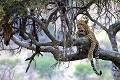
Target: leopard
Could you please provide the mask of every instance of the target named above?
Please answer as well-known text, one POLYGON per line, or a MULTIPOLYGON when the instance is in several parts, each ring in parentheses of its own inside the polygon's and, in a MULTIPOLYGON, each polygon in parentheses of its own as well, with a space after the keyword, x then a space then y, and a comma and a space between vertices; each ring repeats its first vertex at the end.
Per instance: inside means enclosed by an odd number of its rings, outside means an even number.
MULTIPOLYGON (((99 44, 94 34, 90 29, 90 27, 89 29, 87 22, 88 24, 88 20, 76 20, 76 26, 77 28, 76 37, 79 38, 82 36, 87 36, 90 42, 90 47, 88 47, 86 48, 89 61, 91 62, 91 65, 94 71, 97 75, 102 75, 102 71, 100 69, 100 72, 97 71, 95 67, 93 59, 93 55, 95 55, 96 65, 99 65, 99 60, 98 62, 99 57, 99 53, 97 53, 97 52, 99 45, 99 44)), ((79 46, 77 46, 77 50, 79 51, 80 54, 82 48, 79 46)))

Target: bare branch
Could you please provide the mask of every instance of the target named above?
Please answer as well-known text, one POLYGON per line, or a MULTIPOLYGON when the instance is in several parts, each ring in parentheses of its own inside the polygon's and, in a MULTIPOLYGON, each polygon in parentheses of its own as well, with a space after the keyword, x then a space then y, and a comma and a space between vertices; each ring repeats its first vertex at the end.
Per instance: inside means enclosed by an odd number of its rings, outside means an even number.
POLYGON ((35 47, 33 46, 28 46, 31 44, 27 42, 20 41, 20 39, 19 39, 15 36, 14 35, 11 39, 14 43, 20 46, 31 50, 35 50, 35 47))
MULTIPOLYGON (((47 47, 45 48, 41 48, 41 52, 48 52, 52 53, 55 59, 61 61, 65 62, 66 61, 70 61, 81 60, 87 58, 87 54, 82 53, 78 53, 78 50, 77 52, 72 54, 68 54, 64 56, 62 51, 61 51, 58 49, 56 49, 52 47, 47 47)), ((118 52, 114 51, 107 50, 101 49, 99 48, 98 52, 100 56, 100 59, 112 61, 113 62, 120 68, 120 64, 119 66, 120 62, 120 54, 118 52), (116 55, 117 54, 119 55, 116 55)), ((29 48, 29 44, 21 41, 19 40, 14 36, 13 36, 12 40, 17 44, 22 46, 23 47, 27 48, 31 50, 35 50, 35 47, 34 46, 30 47, 29 48)), ((83 37, 85 38, 81 38, 77 40, 77 38, 74 42, 77 46, 78 42, 80 45, 80 43, 85 46, 86 45, 87 47, 90 43, 88 39, 89 38, 87 38, 83 37)), ((46 46, 50 46, 54 45, 50 42, 46 43, 46 46)), ((62 44, 58 44, 61 45, 62 47, 62 44)), ((41 43, 40 45, 42 45, 41 43)))
POLYGON ((44 22, 43 24, 42 21, 34 17, 30 16, 28 16, 28 18, 33 20, 40 25, 40 27, 44 32, 52 41, 52 42, 56 42, 57 41, 54 37, 49 31, 47 27, 46 29, 44 22))
POLYGON ((89 19, 98 25, 104 30, 107 32, 108 32, 108 29, 96 20, 92 18, 88 11, 86 11, 85 15, 89 17, 89 19))
POLYGON ((115 36, 117 32, 120 31, 120 22, 117 22, 115 23, 111 25, 110 25, 109 29, 113 31, 113 32, 115 36))
POLYGON ((46 27, 47 27, 53 16, 53 15, 57 14, 58 8, 56 7, 54 8, 47 14, 46 23, 46 27))

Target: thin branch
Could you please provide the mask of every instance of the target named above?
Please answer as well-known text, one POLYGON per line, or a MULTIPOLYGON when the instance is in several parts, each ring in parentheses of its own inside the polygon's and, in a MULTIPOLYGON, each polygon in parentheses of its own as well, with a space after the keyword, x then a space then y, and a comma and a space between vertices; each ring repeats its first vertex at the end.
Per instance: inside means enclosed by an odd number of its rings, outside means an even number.
POLYGON ((109 28, 112 32, 113 30, 113 32, 115 36, 117 32, 120 31, 120 22, 117 22, 109 26, 109 28))
POLYGON ((49 32, 48 28, 46 28, 44 23, 42 23, 42 21, 34 17, 30 16, 28 16, 28 18, 33 20, 40 25, 40 27, 49 38, 54 42, 58 41, 54 38, 54 36, 49 32))
POLYGON ((89 3, 82 7, 77 7, 79 6, 75 7, 70 7, 67 11, 67 12, 72 9, 76 9, 83 10, 87 10, 94 2, 95 4, 95 0, 91 0, 89 3))
POLYGON ((88 11, 86 11, 85 15, 89 17, 89 19, 98 25, 104 30, 107 32, 108 32, 108 29, 96 20, 92 18, 88 11))
POLYGON ((25 61, 26 61, 30 60, 28 64, 28 66, 26 70, 26 72, 27 72, 31 64, 34 59, 34 58, 37 54, 38 53, 34 53, 31 57, 26 59, 25 61))
POLYGON ((46 25, 45 26, 47 27, 53 16, 53 15, 57 14, 58 8, 56 7, 51 10, 50 11, 47 15, 46 21, 46 25))

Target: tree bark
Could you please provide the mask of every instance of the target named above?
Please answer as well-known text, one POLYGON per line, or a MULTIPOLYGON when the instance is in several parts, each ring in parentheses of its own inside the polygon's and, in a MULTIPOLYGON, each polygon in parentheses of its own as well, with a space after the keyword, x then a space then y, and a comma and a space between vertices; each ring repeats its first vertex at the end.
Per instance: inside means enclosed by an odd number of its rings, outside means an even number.
MULTIPOLYGON (((77 50, 75 53, 69 54, 68 54, 64 56, 62 51, 59 49, 52 47, 55 45, 51 42, 47 42, 49 43, 46 43, 42 44, 43 43, 39 44, 41 43, 37 44, 43 47, 41 47, 41 52, 48 52, 52 54, 53 54, 53 55, 56 60, 65 62, 68 61, 72 61, 81 60, 87 58, 87 54, 81 53, 80 54, 77 50), (49 47, 44 47, 44 46, 48 46, 49 47), (43 45, 45 44, 46 44, 47 45, 43 45)), ((100 59, 105 60, 111 61, 115 64, 120 68, 120 54, 116 51, 112 51, 99 48, 98 51, 100 58, 100 59)), ((90 46, 90 43, 87 37, 85 36, 77 39, 75 39, 73 40, 74 46, 78 46, 78 44, 80 44, 84 46, 90 46)), ((29 46, 29 44, 25 42, 18 40, 18 38, 14 36, 13 35, 12 39, 16 44, 21 46, 30 50, 34 50, 35 52, 35 46, 29 46)), ((56 45, 60 46, 63 46, 63 43, 61 42, 56 45)))
MULTIPOLYGON (((119 26, 120 24, 119 23, 114 24, 109 27, 109 33, 108 33, 108 37, 109 37, 112 47, 112 48, 115 51, 118 52, 117 42, 116 42, 116 34, 119 30, 118 28, 120 28, 120 26, 119 26), (113 30, 113 29, 115 29, 113 30), (117 29, 116 29, 117 28, 117 29)), ((120 80, 120 67, 119 68, 120 64, 115 64, 114 61, 112 61, 113 63, 112 63, 112 74, 113 74, 113 78, 114 78, 114 80, 120 80)), ((115 55, 118 55, 119 53, 117 53, 115 55)))

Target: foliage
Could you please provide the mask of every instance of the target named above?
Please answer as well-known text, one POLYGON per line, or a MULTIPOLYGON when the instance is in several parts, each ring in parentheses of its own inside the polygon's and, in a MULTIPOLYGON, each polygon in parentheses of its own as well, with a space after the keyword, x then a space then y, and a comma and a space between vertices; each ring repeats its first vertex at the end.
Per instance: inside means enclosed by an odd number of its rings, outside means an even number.
MULTIPOLYGON (((86 63, 80 63, 75 66, 75 73, 74 71, 75 77, 76 75, 79 79, 83 80, 86 79, 84 80, 89 79, 90 76, 94 74, 94 70, 93 72, 91 65, 90 67, 90 64, 85 62, 86 63)), ((111 62, 100 60, 100 68, 103 73, 102 76, 99 77, 99 80, 112 80, 111 67, 112 67, 111 62)), ((94 77, 95 77, 95 76, 94 75, 94 77)))
POLYGON ((17 14, 21 15, 25 14, 24 15, 26 14, 26 10, 24 4, 20 1, 8 0, 9 1, 5 0, 7 1, 1 1, 0 6, 1 6, 1 10, 0 13, 5 13, 1 15, 5 15, 3 16, 7 15, 8 18, 10 18, 14 16, 15 15, 19 15, 17 14))
POLYGON ((35 63, 33 61, 32 66, 34 68, 34 70, 36 70, 38 72, 38 74, 40 74, 41 75, 41 77, 45 77, 46 76, 46 77, 52 76, 54 73, 55 70, 51 67, 55 63, 55 60, 52 57, 37 57, 35 58, 35 63), (36 64, 36 65, 35 64, 36 64))
POLYGON ((18 74, 14 74, 14 80, 24 80, 24 74, 22 73, 16 73, 18 74))
POLYGON ((88 77, 88 75, 94 73, 91 66, 89 65, 91 64, 85 63, 79 63, 81 64, 78 64, 75 66, 75 70, 74 75, 77 77, 81 80, 86 80, 88 77))
POLYGON ((100 60, 100 64, 101 68, 100 69, 102 70, 103 74, 99 79, 102 80, 113 80, 112 73, 111 71, 112 65, 110 61, 106 61, 100 60))
POLYGON ((2 18, 4 14, 3 8, 0 4, 0 20, 2 18))
POLYGON ((0 59, 0 80, 9 80, 13 78, 12 76, 13 76, 15 72, 15 68, 16 66, 20 61, 20 60, 16 58, 12 59, 9 58, 3 59, 4 58, 0 59))
POLYGON ((0 59, 0 65, 9 64, 13 66, 15 66, 21 61, 18 59, 13 59, 7 58, 9 59, 0 59))

